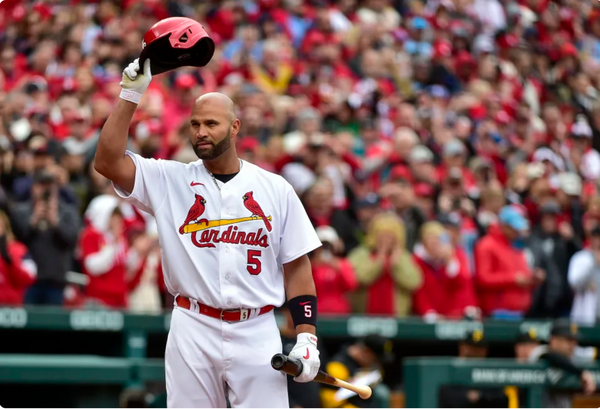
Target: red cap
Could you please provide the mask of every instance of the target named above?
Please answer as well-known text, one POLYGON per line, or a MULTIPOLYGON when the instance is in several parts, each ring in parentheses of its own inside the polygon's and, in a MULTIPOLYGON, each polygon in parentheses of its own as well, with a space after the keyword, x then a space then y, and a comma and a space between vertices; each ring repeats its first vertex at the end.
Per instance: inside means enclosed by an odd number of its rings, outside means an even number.
POLYGON ((566 42, 568 43, 564 43, 561 47, 560 54, 561 52, 561 58, 572 57, 577 57, 578 55, 578 51, 576 47, 571 43, 566 42))
POLYGON ((414 185, 414 190, 415 194, 419 197, 428 197, 426 198, 432 197, 434 193, 434 189, 431 185, 427 183, 422 182, 414 185))
POLYGON ((259 141, 255 138, 253 137, 247 136, 239 139, 238 146, 239 151, 255 151, 260 145, 259 141))
POLYGON ((450 42, 446 41, 441 41, 434 46, 434 51, 433 55, 434 59, 437 59, 446 57, 450 57, 452 54, 452 46, 450 42))
POLYGON ((504 49, 511 48, 515 47, 518 43, 519 41, 518 37, 513 34, 508 33, 510 34, 504 34, 498 37, 497 42, 498 47, 504 49))
POLYGON ((469 115, 472 120, 476 121, 485 119, 487 115, 487 111, 484 105, 478 105, 469 109, 469 115))
POLYGON ((410 182, 412 181, 412 176, 410 170, 405 166, 401 165, 397 165, 393 167, 392 167, 389 174, 389 179, 393 181, 393 180, 402 179, 406 180, 410 182))
POLYGON ((495 116, 495 121, 499 124, 506 125, 510 123, 511 119, 507 112, 503 110, 500 110, 495 116))
POLYGON ((175 81, 175 86, 179 89, 189 89, 193 87, 193 86, 198 84, 195 78, 190 74, 182 74, 177 77, 175 81))

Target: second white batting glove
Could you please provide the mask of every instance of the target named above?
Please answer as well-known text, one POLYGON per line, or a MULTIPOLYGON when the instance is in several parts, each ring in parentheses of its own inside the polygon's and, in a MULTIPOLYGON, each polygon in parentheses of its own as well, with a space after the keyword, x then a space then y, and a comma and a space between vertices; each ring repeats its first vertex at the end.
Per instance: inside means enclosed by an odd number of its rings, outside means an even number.
POLYGON ((297 335, 297 341, 294 347, 288 356, 300 360, 303 364, 303 370, 301 374, 293 379, 296 381, 302 383, 310 382, 315 378, 320 368, 319 350, 317 348, 317 338, 315 335, 308 333, 301 333, 297 335))
POLYGON ((152 78, 150 66, 150 59, 148 59, 144 62, 143 73, 140 72, 139 59, 136 59, 125 68, 122 76, 122 80, 120 84, 122 88, 120 98, 138 105, 142 96, 149 86, 152 78))

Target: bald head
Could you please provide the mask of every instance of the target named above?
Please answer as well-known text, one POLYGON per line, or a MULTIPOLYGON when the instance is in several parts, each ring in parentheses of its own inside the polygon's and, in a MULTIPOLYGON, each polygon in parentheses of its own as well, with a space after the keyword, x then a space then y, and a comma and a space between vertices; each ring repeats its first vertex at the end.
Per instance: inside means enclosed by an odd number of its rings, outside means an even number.
POLYGON ((200 108, 204 106, 210 106, 214 108, 223 112, 226 112, 230 119, 232 121, 236 119, 235 109, 235 105, 233 101, 226 95, 222 93, 216 92, 210 92, 212 93, 207 93, 197 98, 195 102, 195 107, 200 108))

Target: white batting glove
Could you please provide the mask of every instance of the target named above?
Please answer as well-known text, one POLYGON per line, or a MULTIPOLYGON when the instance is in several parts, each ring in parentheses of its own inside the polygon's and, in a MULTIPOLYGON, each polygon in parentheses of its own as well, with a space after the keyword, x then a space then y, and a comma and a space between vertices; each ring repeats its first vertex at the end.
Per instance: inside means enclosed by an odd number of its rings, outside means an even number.
POLYGON ((315 335, 308 333, 301 333, 297 335, 297 341, 294 347, 288 356, 300 360, 303 364, 303 369, 301 374, 293 379, 296 381, 302 383, 310 382, 315 378, 320 368, 319 350, 317 348, 317 338, 315 335))
POLYGON ((152 78, 150 66, 150 59, 148 59, 144 62, 143 73, 140 73, 139 58, 130 63, 123 71, 122 80, 120 84, 122 88, 120 98, 138 105, 143 94, 148 88, 152 78))

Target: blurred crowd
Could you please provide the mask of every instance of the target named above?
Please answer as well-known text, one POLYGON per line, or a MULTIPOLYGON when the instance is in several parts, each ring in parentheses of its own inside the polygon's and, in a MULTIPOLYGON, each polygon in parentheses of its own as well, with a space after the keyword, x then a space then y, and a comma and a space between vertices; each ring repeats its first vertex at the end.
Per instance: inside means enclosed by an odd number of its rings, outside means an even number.
POLYGON ((594 323, 600 314, 600 190, 600 2, 574 0, 275 0, 171 1, 167 0, 31 1, 4 0, 0 8, 0 303, 110 307, 152 312, 171 307, 172 300, 164 288, 155 222, 151 216, 117 199, 109 182, 93 169, 96 138, 119 95, 122 69, 139 56, 144 32, 157 21, 170 16, 188 16, 202 22, 218 47, 212 60, 204 69, 186 68, 155 76, 140 104, 130 128, 129 148, 145 157, 190 162, 197 159, 188 141, 188 116, 195 97, 216 90, 233 97, 243 126, 236 144, 241 157, 286 178, 300 196, 324 246, 311 255, 321 314, 365 313, 400 317, 417 314, 430 322, 442 318, 545 318, 568 317, 579 323, 594 323))

